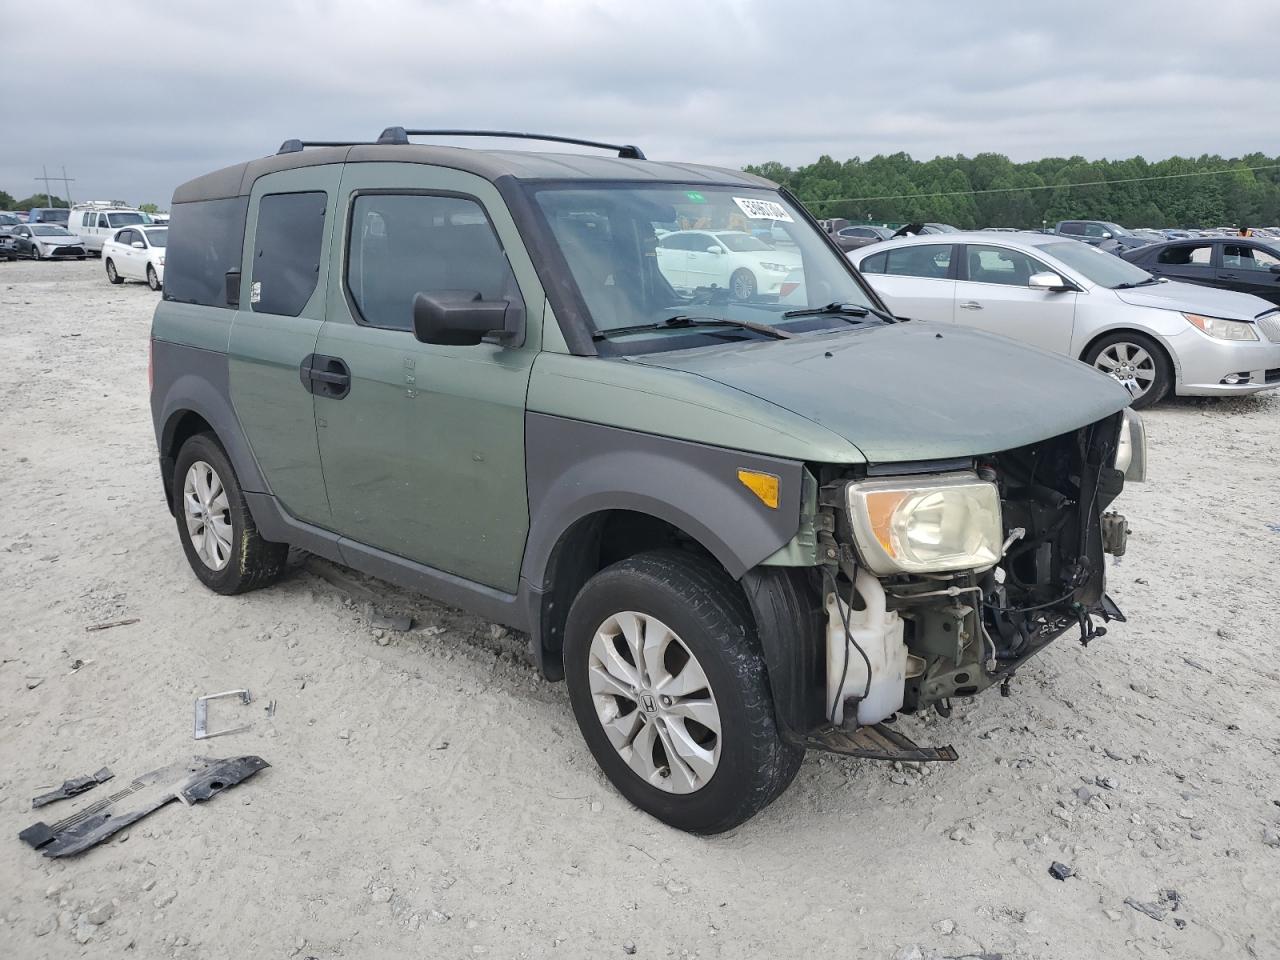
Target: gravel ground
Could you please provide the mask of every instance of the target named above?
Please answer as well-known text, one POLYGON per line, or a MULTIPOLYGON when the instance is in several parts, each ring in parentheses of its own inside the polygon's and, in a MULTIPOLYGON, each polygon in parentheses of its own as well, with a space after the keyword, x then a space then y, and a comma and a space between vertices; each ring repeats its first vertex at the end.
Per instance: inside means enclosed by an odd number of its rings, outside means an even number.
MULTIPOLYGON (((163 502, 146 395, 147 338, 155 297, 144 285, 108 286, 98 261, 0 264, 0 349, 10 373, 0 381, 0 818, 0 956, 24 960, 119 954, 142 957, 731 957, 1280 957, 1280 731, 1276 557, 1280 539, 1280 397, 1170 402, 1148 414, 1152 479, 1118 501, 1134 528, 1129 555, 1112 566, 1111 593, 1132 619, 1086 649, 1065 637, 1020 673, 1009 700, 990 694, 958 705, 953 719, 909 718, 903 724, 919 742, 955 744, 961 760, 914 770, 811 754, 791 790, 755 820, 714 840, 680 835, 635 811, 605 783, 577 734, 563 686, 541 683, 524 656, 524 637, 374 581, 299 557, 278 587, 234 599, 206 592, 188 571, 163 502), (28 799, 67 778, 111 766, 119 781, 196 753, 263 755, 272 768, 205 805, 167 807, 82 857, 50 862, 18 842, 16 832, 38 818, 28 799), (250 732, 194 746, 190 728, 193 697, 246 685, 257 702, 215 714, 220 722, 252 718, 250 732), (410 632, 378 631, 369 621, 368 603, 414 617, 410 632), (1049 875, 1055 860, 1075 869, 1064 882, 1049 875), (96 632, 85 627, 135 617, 139 622, 96 632)), ((96 797, 49 807, 50 821, 96 797)))

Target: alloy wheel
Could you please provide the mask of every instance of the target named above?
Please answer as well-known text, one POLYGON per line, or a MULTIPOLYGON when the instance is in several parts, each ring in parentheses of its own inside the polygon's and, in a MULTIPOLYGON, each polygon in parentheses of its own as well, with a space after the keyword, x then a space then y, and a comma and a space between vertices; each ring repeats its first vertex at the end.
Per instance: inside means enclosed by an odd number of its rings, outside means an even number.
POLYGON ((188 469, 184 483, 183 504, 187 531, 197 555, 206 566, 215 571, 225 568, 230 559, 232 550, 232 527, 227 493, 216 471, 206 461, 195 461, 188 469))
POLYGON ((1148 392, 1155 380, 1157 371, 1155 361, 1149 352, 1138 344, 1121 341, 1107 345, 1095 359, 1094 366, 1099 370, 1110 375, 1128 389, 1135 398, 1140 397, 1148 392))
POLYGON ((721 723, 719 710, 705 673, 694 654, 672 630, 654 616, 626 610, 609 617, 596 630, 590 646, 588 678, 597 717, 613 747, 634 772, 653 787, 675 794, 691 794, 709 783, 719 764, 721 723))

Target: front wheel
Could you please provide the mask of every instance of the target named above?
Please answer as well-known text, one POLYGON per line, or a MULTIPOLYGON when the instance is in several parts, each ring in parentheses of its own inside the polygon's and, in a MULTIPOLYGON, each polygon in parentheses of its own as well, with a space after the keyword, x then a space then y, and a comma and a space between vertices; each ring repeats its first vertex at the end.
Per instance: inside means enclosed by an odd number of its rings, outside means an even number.
POLYGON ((632 804, 675 828, 703 834, 719 833, 742 823, 776 799, 797 774, 805 752, 780 739, 765 667, 752 620, 739 587, 715 563, 677 551, 658 551, 624 560, 596 574, 581 590, 569 611, 564 646, 566 679, 574 713, 588 747, 610 781, 632 804))
POLYGON ((147 281, 151 290, 158 291, 161 289, 161 283, 153 266, 148 263, 147 272, 147 281))
POLYGON ((757 282, 753 273, 749 269, 740 268, 731 275, 730 282, 730 290, 735 300, 751 300, 757 293, 757 282))
POLYGON ((1164 397, 1172 385, 1172 375, 1169 362, 1162 348, 1149 337, 1137 332, 1121 331, 1103 337, 1089 349, 1083 359, 1100 371, 1113 377, 1128 389, 1133 397, 1131 405, 1135 409, 1143 409, 1152 406, 1164 397))
POLYGON ((176 458, 173 491, 176 521, 183 548, 193 572, 209 589, 224 595, 237 594, 263 586, 276 579, 283 569, 288 551, 287 545, 266 541, 259 533, 228 457, 212 434, 196 434, 184 443, 176 458))
POLYGON ((35 260, 39 260, 43 259, 42 252, 38 246, 32 246, 32 258, 35 260))

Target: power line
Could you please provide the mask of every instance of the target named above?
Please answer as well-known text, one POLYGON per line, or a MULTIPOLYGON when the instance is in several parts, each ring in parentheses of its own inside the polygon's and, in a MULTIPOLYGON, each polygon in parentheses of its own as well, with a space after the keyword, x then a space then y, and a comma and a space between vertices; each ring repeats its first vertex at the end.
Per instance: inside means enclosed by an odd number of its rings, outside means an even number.
POLYGON ((809 203, 830 203, 933 198, 1024 192, 1104 186, 1119 184, 1145 182, 1242 172, 1253 172, 1280 169, 1280 163, 1254 167, 1236 167, 1226 169, 1151 176, 1065 184, 1049 184, 1014 187, 942 192, 821 199, 813 199, 809 203))

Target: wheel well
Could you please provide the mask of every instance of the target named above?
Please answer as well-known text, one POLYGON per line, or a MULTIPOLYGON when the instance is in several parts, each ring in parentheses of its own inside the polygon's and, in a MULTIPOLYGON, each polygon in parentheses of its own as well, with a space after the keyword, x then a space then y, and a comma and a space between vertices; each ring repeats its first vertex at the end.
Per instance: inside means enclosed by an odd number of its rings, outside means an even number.
POLYGON ((579 519, 563 533, 551 552, 543 578, 543 592, 539 615, 540 657, 543 673, 549 680, 563 679, 562 649, 564 628, 571 605, 584 584, 596 573, 613 564, 646 551, 673 547, 705 556, 718 565, 713 555, 696 540, 672 524, 647 514, 624 510, 606 510, 579 519))
POLYGON ((164 429, 161 446, 161 468, 166 500, 172 512, 173 508, 173 469, 178 451, 189 438, 199 433, 213 432, 211 425, 200 415, 192 411, 182 411, 173 414, 164 429))

